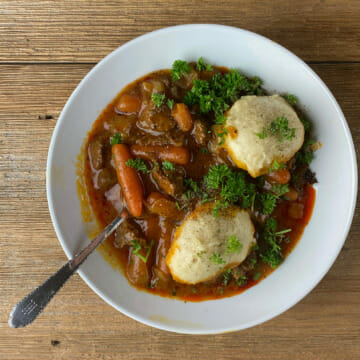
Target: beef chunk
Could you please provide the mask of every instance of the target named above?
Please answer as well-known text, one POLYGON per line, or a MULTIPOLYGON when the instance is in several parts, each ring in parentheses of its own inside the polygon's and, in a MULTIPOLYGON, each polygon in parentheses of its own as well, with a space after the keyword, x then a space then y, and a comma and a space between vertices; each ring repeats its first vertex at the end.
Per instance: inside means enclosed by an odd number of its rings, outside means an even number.
POLYGON ((92 141, 91 141, 88 148, 88 152, 91 164, 94 169, 98 170, 102 168, 103 164, 103 144, 101 140, 102 139, 96 139, 92 141))
POLYGON ((195 138, 195 139, 198 144, 203 146, 206 145, 207 137, 207 129, 205 124, 200 120, 195 120, 193 129, 192 134, 195 138))
POLYGON ((176 172, 165 171, 159 168, 155 168, 152 173, 153 178, 161 190, 168 195, 175 197, 179 196, 183 191, 183 176, 176 172))
POLYGON ((134 240, 138 242, 141 246, 146 246, 146 241, 143 236, 140 230, 141 229, 138 229, 137 225, 129 220, 125 220, 117 229, 115 235, 115 243, 121 248, 125 246, 131 246, 133 245, 132 241, 134 240))

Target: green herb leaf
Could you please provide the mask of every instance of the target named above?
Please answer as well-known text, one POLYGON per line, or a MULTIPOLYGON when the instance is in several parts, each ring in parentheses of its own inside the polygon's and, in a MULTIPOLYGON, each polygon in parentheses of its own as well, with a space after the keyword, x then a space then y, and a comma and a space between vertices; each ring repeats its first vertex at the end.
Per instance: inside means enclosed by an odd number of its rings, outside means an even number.
POLYGON ((286 165, 284 164, 278 163, 275 159, 272 165, 269 170, 269 172, 272 172, 277 171, 281 169, 286 168, 286 165))
POLYGON ((226 263, 222 258, 220 254, 219 253, 215 253, 209 258, 211 262, 217 265, 222 265, 226 263))
POLYGON ((156 107, 160 108, 163 103, 164 103, 165 99, 165 94, 164 94, 153 92, 151 95, 151 99, 154 103, 156 106, 156 107))
POLYGON ((247 276, 245 275, 243 275, 239 277, 236 281, 237 285, 241 287, 242 286, 244 286, 247 282, 247 276))
POLYGON ((283 97, 289 104, 293 106, 294 105, 296 105, 297 101, 297 97, 292 94, 287 94, 283 95, 283 97))
POLYGON ((196 255, 201 258, 202 256, 203 255, 207 252, 204 250, 201 251, 196 254, 196 255))
POLYGON ((110 142, 113 147, 116 144, 122 144, 122 134, 119 132, 115 134, 110 138, 110 142))
POLYGON ((274 184, 276 185, 272 185, 271 191, 278 197, 280 197, 289 192, 289 189, 288 184, 274 184))
POLYGON ((138 241, 134 240, 132 240, 133 248, 133 254, 137 256, 145 263, 146 263, 148 259, 152 248, 154 244, 154 243, 153 239, 148 247, 147 245, 144 249, 146 250, 146 254, 144 257, 140 252, 140 251, 142 248, 142 247, 138 241))
POLYGON ((266 263, 268 263, 272 268, 276 268, 280 264, 282 263, 283 259, 280 243, 284 240, 284 235, 293 230, 289 229, 286 229, 276 232, 277 224, 276 220, 274 218, 270 218, 266 221, 264 229, 261 235, 266 244, 266 248, 260 255, 261 259, 266 263))
POLYGON ((229 253, 234 253, 238 254, 240 253, 243 246, 241 242, 237 239, 235 235, 232 235, 228 238, 227 243, 227 247, 226 251, 229 255, 229 253))
POLYGON ((171 110, 172 110, 175 103, 176 102, 172 99, 167 99, 166 102, 168 106, 170 109, 171 110))
POLYGON ((274 210, 276 205, 277 198, 278 197, 273 194, 269 193, 260 193, 257 197, 257 198, 261 205, 261 212, 266 215, 270 215, 274 210))
POLYGON ((183 74, 189 73, 191 72, 191 68, 189 64, 185 61, 180 60, 176 60, 172 65, 171 74, 173 81, 176 81, 180 79, 183 74))
POLYGON ((149 173, 150 171, 147 167, 145 163, 142 159, 138 158, 134 159, 129 159, 126 163, 127 166, 130 167, 134 168, 135 170, 140 171, 145 174, 149 173))
POLYGON ((226 135, 228 135, 228 132, 226 128, 224 128, 226 127, 222 128, 222 132, 220 133, 216 133, 217 136, 221 139, 219 143, 219 147, 220 146, 224 144, 226 139, 226 135))
POLYGON ((198 60, 197 65, 196 67, 198 71, 204 71, 202 70, 209 71, 213 71, 213 67, 209 64, 206 64, 202 57, 201 56, 198 60))
POLYGON ((260 133, 256 133, 257 136, 261 139, 265 139, 267 136, 267 132, 264 126, 262 129, 262 132, 260 133))
POLYGON ((164 170, 173 171, 175 170, 175 168, 174 164, 168 161, 164 161, 162 164, 162 166, 164 170))
POLYGON ((231 269, 227 269, 223 274, 223 279, 222 284, 225 286, 227 286, 229 282, 229 281, 231 278, 231 269))
POLYGON ((293 139, 295 137, 295 133, 296 129, 294 128, 289 128, 288 124, 288 120, 286 117, 282 116, 277 118, 273 121, 271 122, 269 130, 272 135, 274 135, 278 134, 280 136, 278 141, 282 142, 284 138, 289 141, 293 139))

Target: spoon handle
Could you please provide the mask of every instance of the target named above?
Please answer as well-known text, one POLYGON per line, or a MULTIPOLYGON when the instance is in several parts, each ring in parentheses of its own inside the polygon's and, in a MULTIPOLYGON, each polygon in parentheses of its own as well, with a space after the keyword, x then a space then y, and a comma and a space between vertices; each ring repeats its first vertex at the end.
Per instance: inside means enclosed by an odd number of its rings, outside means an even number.
POLYGON ((34 290, 16 305, 11 312, 9 320, 9 325, 14 328, 23 327, 33 322, 53 297, 86 259, 115 229, 119 226, 124 219, 119 216, 112 221, 98 236, 94 238, 92 242, 82 250, 71 260, 70 260, 55 273, 49 277, 46 281, 34 290))

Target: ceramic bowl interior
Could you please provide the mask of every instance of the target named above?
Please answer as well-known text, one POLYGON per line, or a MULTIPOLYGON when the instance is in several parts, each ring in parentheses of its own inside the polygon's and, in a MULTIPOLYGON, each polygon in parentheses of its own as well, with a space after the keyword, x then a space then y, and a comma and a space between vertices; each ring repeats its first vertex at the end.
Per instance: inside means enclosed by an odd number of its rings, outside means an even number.
POLYGON ((97 253, 93 254, 78 272, 88 285, 107 302, 123 313, 146 324, 165 330, 186 333, 206 334, 243 329, 258 324, 275 316, 288 309, 308 294, 327 272, 342 248, 352 221, 357 191, 357 171, 353 142, 345 119, 338 104, 329 90, 316 74, 303 62, 293 54, 276 43, 256 34, 240 29, 215 25, 186 25, 159 30, 140 37, 120 47, 95 66, 81 82, 67 102, 56 125, 49 151, 47 171, 47 190, 50 212, 57 235, 67 256, 71 257, 89 240, 81 215, 81 210, 76 187, 76 160, 85 136, 102 110, 124 86, 143 75, 155 70, 171 67, 174 60, 179 59, 194 61, 201 56, 210 63, 239 69, 247 75, 258 75, 264 82, 264 88, 271 92, 290 93, 297 95, 301 106, 314 123, 317 138, 322 144, 312 165, 318 179, 316 200, 312 218, 296 248, 279 268, 259 284, 237 296, 225 299, 194 303, 160 297, 133 288, 122 274, 116 271, 97 253))

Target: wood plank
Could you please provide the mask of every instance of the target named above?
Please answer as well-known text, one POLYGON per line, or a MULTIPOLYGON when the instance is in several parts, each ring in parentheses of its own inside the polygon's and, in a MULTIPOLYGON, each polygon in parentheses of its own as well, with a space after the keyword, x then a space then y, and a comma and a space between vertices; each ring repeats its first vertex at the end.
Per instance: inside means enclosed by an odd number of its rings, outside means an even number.
POLYGON ((66 0, 56 1, 2 0, 0 4, 0 62, 97 62, 120 45, 146 32, 169 26, 190 23, 216 23, 244 28, 266 36, 286 47, 307 61, 360 61, 360 2, 352 0, 329 0, 323 1, 306 0, 295 2, 287 0, 269 1, 224 1, 204 0, 200 4, 193 0, 157 0, 153 1, 135 0, 114 1, 108 0, 66 0))
MULTIPOLYGON (((263 359, 286 360, 290 359, 360 359, 360 304, 359 300, 360 282, 360 220, 357 212, 350 234, 343 250, 331 270, 311 294, 286 313, 264 324, 241 332, 212 336, 190 336, 166 333, 138 323, 117 312, 93 293, 77 275, 65 286, 37 321, 31 327, 15 330, 7 326, 8 315, 13 305, 61 265, 66 258, 56 238, 48 213, 45 188, 45 173, 47 152, 52 131, 60 112, 68 97, 81 79, 90 69, 92 65, 60 64, 46 65, 0 65, 0 232, 2 236, 0 250, 0 358, 16 360, 31 359, 144 359, 195 359, 263 359), (61 341, 58 345, 52 345, 51 340, 61 341), (46 114, 51 115, 54 119, 44 119, 46 114)), ((360 78, 360 64, 320 64, 312 66, 334 93, 344 111, 353 134, 356 146, 360 144, 360 105, 358 98, 360 83, 353 80, 360 78)))

